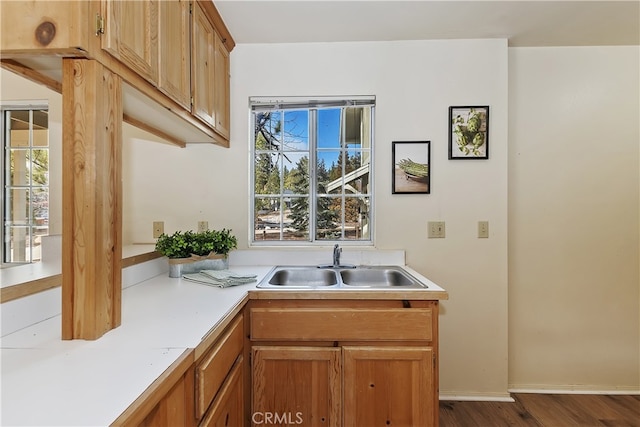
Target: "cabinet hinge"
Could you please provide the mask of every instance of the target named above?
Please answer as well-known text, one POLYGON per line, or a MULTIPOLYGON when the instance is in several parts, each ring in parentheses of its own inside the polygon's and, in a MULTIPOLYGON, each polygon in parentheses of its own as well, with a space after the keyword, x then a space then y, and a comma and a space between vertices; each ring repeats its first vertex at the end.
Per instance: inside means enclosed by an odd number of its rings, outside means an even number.
POLYGON ((193 3, 190 2, 189 5, 189 13, 192 14, 193 12, 193 3))
POLYGON ((96 13, 95 26, 96 30, 95 35, 97 36, 101 36, 99 35, 104 34, 104 20, 102 16, 98 13, 96 13))
POLYGON ((191 106, 195 105, 194 104, 194 98, 192 97, 191 96, 190 101, 191 106))

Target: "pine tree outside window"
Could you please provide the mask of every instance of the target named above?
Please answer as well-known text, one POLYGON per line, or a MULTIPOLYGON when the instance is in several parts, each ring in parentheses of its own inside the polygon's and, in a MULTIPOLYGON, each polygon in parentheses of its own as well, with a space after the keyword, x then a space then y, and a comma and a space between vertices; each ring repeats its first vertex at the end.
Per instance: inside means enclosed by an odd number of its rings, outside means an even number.
POLYGON ((252 219, 254 244, 291 244, 318 243, 325 244, 335 241, 348 241, 363 244, 372 244, 373 145, 374 97, 349 97, 312 99, 290 98, 278 100, 259 98, 250 98, 252 125, 252 219))

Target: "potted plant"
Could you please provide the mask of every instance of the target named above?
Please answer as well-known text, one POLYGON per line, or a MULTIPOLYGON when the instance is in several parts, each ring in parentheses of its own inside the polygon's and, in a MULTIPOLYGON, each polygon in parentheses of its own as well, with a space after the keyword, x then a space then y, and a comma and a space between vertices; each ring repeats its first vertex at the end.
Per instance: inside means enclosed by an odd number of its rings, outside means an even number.
POLYGON ((177 231, 171 235, 163 234, 157 240, 155 250, 169 259, 169 277, 179 277, 185 273, 194 273, 206 269, 228 269, 228 253, 233 249, 237 248, 237 240, 230 230, 223 229, 221 230, 208 230, 203 232, 185 231, 187 232, 177 231))

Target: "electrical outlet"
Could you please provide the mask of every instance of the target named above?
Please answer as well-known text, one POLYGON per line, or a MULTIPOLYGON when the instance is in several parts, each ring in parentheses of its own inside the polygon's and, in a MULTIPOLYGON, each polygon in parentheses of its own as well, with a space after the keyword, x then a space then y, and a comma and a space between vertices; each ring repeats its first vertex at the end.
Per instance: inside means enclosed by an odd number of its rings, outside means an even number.
POLYGON ((162 221, 154 221, 153 224, 153 238, 159 238, 164 232, 164 222, 162 221))
POLYGON ((428 238, 444 238, 445 236, 445 222, 443 221, 429 221, 428 224, 428 238))
POLYGON ((489 236, 489 222, 487 221, 479 221, 478 224, 478 238, 488 238, 489 236))
POLYGON ((206 221, 198 221, 198 225, 197 228, 198 232, 204 232, 208 230, 208 222, 206 221))

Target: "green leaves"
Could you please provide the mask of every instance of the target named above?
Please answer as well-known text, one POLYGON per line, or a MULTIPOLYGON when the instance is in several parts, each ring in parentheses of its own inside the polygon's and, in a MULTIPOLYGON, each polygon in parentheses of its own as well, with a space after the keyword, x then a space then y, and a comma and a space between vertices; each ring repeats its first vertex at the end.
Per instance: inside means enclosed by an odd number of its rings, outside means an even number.
POLYGON ((237 238, 231 234, 231 230, 223 229, 221 230, 208 230, 203 232, 197 233, 193 231, 177 231, 171 235, 162 234, 157 240, 155 250, 169 258, 186 258, 192 255, 205 256, 212 252, 222 255, 226 255, 233 249, 237 248, 237 238))

